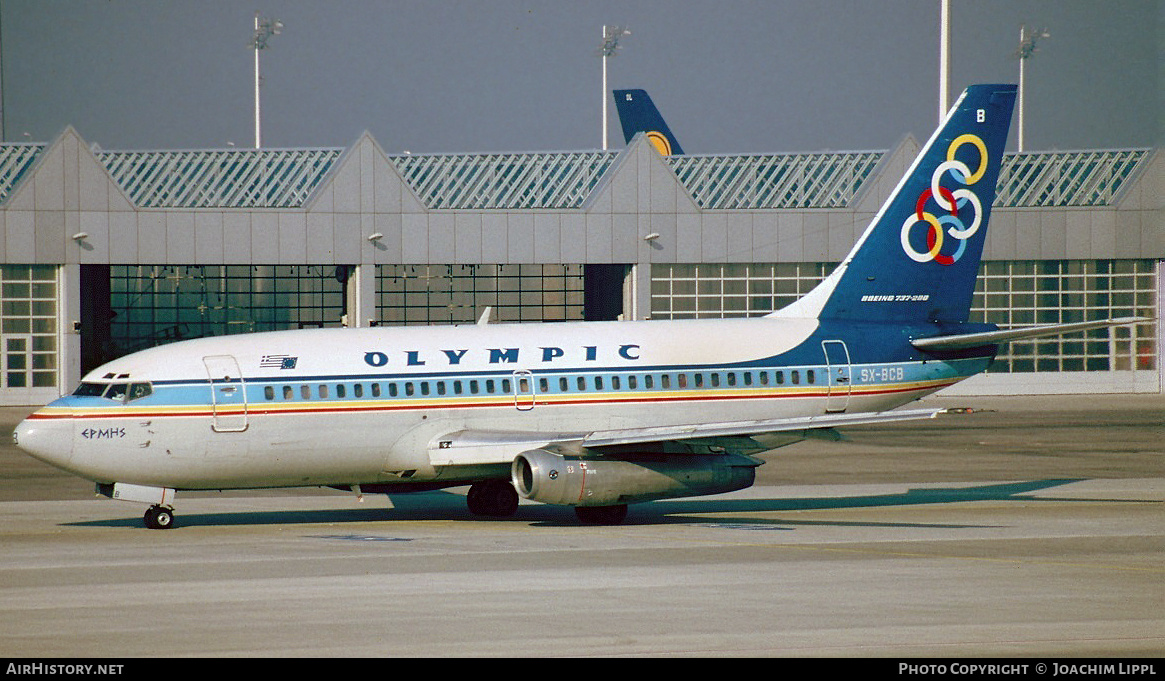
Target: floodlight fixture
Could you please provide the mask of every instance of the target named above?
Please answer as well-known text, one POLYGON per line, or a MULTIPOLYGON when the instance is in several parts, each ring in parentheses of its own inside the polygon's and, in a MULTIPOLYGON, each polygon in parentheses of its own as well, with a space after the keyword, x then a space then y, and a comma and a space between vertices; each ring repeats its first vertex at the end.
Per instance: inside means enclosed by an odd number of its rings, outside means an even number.
POLYGON ((615 55, 620 46, 619 42, 622 37, 632 34, 630 30, 624 27, 603 25, 603 40, 598 52, 602 62, 602 150, 608 150, 608 125, 607 58, 615 55))
POLYGON ((610 56, 614 56, 619 48, 619 42, 622 37, 631 34, 630 30, 623 27, 603 25, 603 43, 600 49, 601 55, 605 57, 610 56))
POLYGON ((1050 33, 1045 29, 1040 29, 1029 33, 1026 25, 1021 25, 1020 44, 1015 56, 1022 60, 1029 58, 1038 50, 1037 41, 1044 38, 1050 38, 1050 33))
POLYGON ((1013 56, 1018 58, 1020 65, 1018 91, 1018 108, 1017 141, 1018 151, 1022 152, 1024 147, 1024 120, 1025 62, 1035 54, 1038 50, 1037 42, 1042 39, 1049 38, 1051 34, 1045 29, 1030 31, 1026 25, 1021 25, 1019 47, 1013 56))

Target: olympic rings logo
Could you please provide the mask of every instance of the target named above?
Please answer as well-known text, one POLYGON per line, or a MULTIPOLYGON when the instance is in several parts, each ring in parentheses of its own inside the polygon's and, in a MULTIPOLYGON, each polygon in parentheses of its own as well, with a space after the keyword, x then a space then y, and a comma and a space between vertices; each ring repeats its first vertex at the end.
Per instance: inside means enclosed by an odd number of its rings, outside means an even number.
POLYGON ((988 156, 985 144, 977 135, 963 134, 954 139, 948 149, 945 161, 937 166, 932 176, 930 186, 918 198, 914 213, 908 216, 901 229, 901 242, 903 250, 912 260, 922 263, 934 261, 942 265, 952 265, 961 258, 965 250, 968 239, 978 231, 982 222, 983 208, 977 195, 966 187, 975 184, 981 180, 987 169, 988 156), (965 144, 971 144, 979 151, 979 167, 973 173, 966 164, 955 159, 956 151, 965 144), (928 224, 926 253, 916 250, 910 243, 910 233, 913 227, 920 222, 928 224), (941 253, 944 243, 944 227, 946 234, 959 242, 954 254, 946 255, 941 253), (952 190, 941 186, 942 177, 949 171, 952 179, 965 186, 952 190), (972 208, 973 220, 967 226, 957 212, 969 203, 972 208), (924 209, 930 199, 949 214, 938 217, 924 209))

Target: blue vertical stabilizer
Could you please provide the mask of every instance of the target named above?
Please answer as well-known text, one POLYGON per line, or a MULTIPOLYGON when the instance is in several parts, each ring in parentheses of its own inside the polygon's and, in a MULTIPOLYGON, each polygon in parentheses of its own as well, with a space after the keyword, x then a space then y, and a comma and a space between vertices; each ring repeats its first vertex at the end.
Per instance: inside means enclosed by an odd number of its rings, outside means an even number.
POLYGON ((632 90, 614 90, 615 103, 626 142, 630 142, 636 133, 643 132, 662 155, 681 155, 685 153, 645 90, 638 89, 632 90))
POLYGON ((880 321, 959 323, 967 321, 1016 93, 1015 85, 974 85, 965 90, 845 260, 817 289, 774 315, 880 321))

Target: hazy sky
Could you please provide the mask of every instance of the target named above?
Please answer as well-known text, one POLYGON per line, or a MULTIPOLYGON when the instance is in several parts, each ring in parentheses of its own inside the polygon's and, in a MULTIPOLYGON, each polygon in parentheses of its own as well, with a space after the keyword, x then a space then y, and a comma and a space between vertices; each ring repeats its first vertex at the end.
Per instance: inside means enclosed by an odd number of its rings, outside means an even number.
MULTIPOLYGON (((348 146, 366 129, 389 152, 592 150, 601 146, 601 68, 597 53, 604 23, 628 26, 632 33, 609 64, 609 88, 648 89, 688 153, 887 149, 908 132, 923 141, 938 119, 939 0, 196 0, 0 0, 0 60, 5 141, 49 141, 71 124, 85 140, 107 149, 172 149, 253 146, 253 12, 282 20, 286 28, 262 51, 264 147, 348 146)), ((1026 149, 1035 150, 1151 146, 1162 141, 1162 29, 1165 19, 1162 0, 952 0, 952 97, 973 82, 1018 82, 1019 25, 1046 27, 1051 35, 1027 64, 1026 149)), ((610 106, 610 147, 624 146, 614 107, 610 106)))

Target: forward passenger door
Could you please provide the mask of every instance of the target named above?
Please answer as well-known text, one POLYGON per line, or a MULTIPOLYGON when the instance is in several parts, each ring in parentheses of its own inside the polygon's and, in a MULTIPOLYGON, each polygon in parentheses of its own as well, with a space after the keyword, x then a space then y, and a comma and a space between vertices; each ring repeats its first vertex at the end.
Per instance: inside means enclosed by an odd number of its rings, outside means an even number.
POLYGON ((213 415, 212 427, 215 432, 240 432, 246 430, 248 425, 248 412, 246 396, 246 387, 237 361, 232 355, 204 356, 203 361, 208 374, 211 393, 211 403, 213 415))

